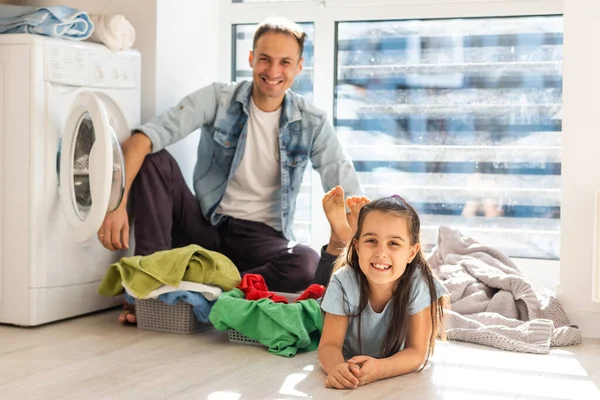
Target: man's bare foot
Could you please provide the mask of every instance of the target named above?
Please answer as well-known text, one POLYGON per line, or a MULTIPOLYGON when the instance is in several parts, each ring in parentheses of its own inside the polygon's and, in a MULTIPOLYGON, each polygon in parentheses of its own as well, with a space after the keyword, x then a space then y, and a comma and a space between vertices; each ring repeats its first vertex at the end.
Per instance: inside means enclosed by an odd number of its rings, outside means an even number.
POLYGON ((136 322, 135 310, 135 306, 134 304, 130 304, 125 301, 123 303, 123 307, 124 311, 119 315, 118 320, 121 324, 125 325, 126 324, 135 324, 136 322))
POLYGON ((344 202, 344 190, 339 186, 337 186, 325 194, 322 201, 323 209, 331 227, 331 235, 333 240, 345 243, 352 238, 353 232, 347 220, 344 202))
POLYGON ((346 206, 350 209, 350 213, 347 216, 348 223, 352 230, 353 234, 357 231, 357 224, 359 213, 362 207, 371 201, 368 198, 363 196, 351 196, 346 199, 346 206))

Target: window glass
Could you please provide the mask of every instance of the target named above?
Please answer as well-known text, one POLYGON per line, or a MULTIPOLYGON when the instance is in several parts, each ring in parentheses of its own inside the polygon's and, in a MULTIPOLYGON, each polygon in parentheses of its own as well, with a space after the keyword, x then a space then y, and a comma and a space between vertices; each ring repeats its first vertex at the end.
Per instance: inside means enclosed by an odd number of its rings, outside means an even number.
POLYGON ((419 211, 422 226, 421 239, 426 249, 435 245, 438 226, 454 227, 482 242, 500 249, 510 256, 555 259, 559 258, 562 103, 563 18, 559 16, 533 17, 361 22, 341 22, 337 24, 337 49, 335 91, 335 126, 346 150, 352 157, 367 195, 372 198, 395 194, 405 197, 419 211))

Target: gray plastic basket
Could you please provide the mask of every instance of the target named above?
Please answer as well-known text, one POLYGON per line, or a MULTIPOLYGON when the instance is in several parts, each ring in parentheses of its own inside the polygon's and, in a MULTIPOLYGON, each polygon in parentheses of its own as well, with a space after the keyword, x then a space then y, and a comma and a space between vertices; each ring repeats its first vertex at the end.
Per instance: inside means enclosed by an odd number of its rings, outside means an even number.
MULTIPOLYGON (((228 332, 228 336, 229 342, 260 346, 265 346, 256 340, 247 337, 238 331, 234 329, 230 329, 228 332)), ((288 301, 290 303, 294 302, 300 295, 300 293, 275 292, 274 292, 276 294, 285 297, 288 301)))
POLYGON ((135 299, 137 327, 140 329, 182 334, 191 334, 207 328, 211 324, 203 324, 198 321, 193 312, 193 306, 180 300, 176 305, 169 305, 157 299, 135 299))
POLYGON ((228 329, 228 336, 229 342, 236 343, 245 344, 250 345, 263 346, 261 343, 256 340, 251 339, 242 334, 238 331, 234 329, 230 329, 229 331, 228 329))

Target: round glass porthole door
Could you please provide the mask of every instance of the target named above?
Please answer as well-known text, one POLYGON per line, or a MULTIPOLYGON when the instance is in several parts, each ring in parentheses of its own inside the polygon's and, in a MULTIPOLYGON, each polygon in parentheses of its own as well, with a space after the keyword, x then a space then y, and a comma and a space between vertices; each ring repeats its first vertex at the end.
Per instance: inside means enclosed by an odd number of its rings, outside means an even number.
POLYGON ((73 166, 73 188, 75 195, 75 210, 80 220, 84 221, 88 214, 92 204, 92 198, 90 186, 89 169, 91 151, 95 140, 94 126, 88 113, 85 113, 80 119, 77 130, 75 142, 73 166))
POLYGON ((124 189, 124 165, 122 152, 105 107, 100 99, 92 93, 84 92, 76 98, 63 133, 59 166, 61 202, 68 220, 73 229, 74 237, 80 241, 84 241, 95 235, 100 226, 106 213, 117 208, 122 200, 124 189))

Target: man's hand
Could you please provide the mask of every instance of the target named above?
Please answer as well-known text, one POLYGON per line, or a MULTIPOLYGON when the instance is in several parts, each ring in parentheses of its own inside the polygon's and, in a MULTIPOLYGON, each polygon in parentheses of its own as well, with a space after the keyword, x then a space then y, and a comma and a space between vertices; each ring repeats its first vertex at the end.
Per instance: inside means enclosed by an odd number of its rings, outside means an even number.
POLYGON ((351 368, 353 374, 358 380, 360 386, 382 379, 383 375, 383 368, 380 360, 367 356, 356 356, 347 361, 351 368))
POLYGON ((325 386, 329 388, 344 389, 353 389, 359 386, 359 379, 355 377, 351 369, 358 367, 356 365, 352 366, 347 363, 341 363, 332 369, 329 374, 325 380, 325 386))
POLYGON ((112 251, 125 249, 129 249, 129 224, 127 211, 125 207, 119 207, 114 211, 107 214, 98 232, 98 238, 104 247, 112 251))

